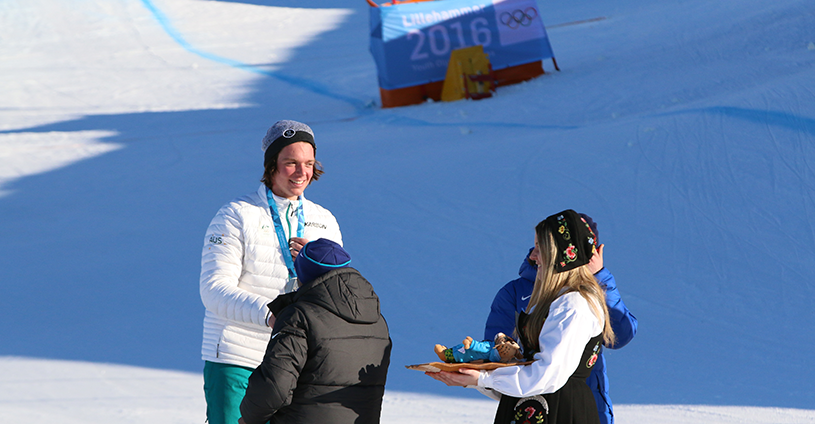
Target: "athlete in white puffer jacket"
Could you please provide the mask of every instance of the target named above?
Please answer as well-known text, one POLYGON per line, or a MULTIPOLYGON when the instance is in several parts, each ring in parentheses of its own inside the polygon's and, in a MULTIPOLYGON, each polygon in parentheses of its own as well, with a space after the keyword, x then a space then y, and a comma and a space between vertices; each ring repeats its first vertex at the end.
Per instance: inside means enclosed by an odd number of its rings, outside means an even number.
POLYGON ((256 192, 238 198, 223 206, 210 223, 204 241, 200 282, 200 295, 205 308, 202 354, 204 362, 204 386, 209 424, 236 423, 240 416, 239 407, 251 372, 261 363, 269 341, 274 320, 267 305, 280 294, 291 292, 297 288, 293 261, 307 241, 325 238, 342 245, 340 229, 335 217, 326 209, 304 198, 304 189, 323 173, 315 159, 315 147, 312 129, 297 121, 280 121, 270 128, 263 140, 265 170, 262 184, 256 192))
MULTIPOLYGON (((226 363, 254 368, 262 361, 270 336, 268 304, 280 294, 293 291, 293 287, 287 287, 288 271, 277 237, 267 198, 265 185, 261 185, 257 192, 235 199, 220 209, 208 227, 202 257, 202 267, 200 285, 201 297, 205 307, 204 330, 202 358, 207 361, 226 363)), ((336 219, 328 210, 300 196, 303 203, 303 215, 305 219, 303 238, 310 240, 325 238, 342 244, 341 235, 336 219)), ((280 213, 287 240, 294 236, 289 233, 288 219, 296 229, 296 214, 297 202, 273 195, 280 213), (283 217, 285 210, 291 211, 283 217)))

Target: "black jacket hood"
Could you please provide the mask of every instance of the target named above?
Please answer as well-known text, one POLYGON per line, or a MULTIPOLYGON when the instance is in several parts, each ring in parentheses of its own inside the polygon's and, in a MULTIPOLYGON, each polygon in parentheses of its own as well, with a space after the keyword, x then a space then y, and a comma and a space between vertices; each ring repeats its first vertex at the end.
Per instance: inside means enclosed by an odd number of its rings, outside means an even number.
POLYGON ((291 302, 306 302, 318 305, 351 323, 371 324, 377 322, 380 318, 380 302, 372 286, 355 268, 345 267, 330 271, 298 289, 296 292, 291 293, 291 302))

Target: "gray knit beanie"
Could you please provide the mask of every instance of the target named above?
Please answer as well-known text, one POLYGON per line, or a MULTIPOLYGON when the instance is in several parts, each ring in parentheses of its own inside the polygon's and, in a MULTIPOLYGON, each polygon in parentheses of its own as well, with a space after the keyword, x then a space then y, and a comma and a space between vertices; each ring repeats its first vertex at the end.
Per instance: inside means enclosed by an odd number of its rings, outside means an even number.
POLYGON ((280 120, 270 127, 262 141, 262 149, 264 152, 264 166, 267 166, 269 162, 275 158, 281 150, 287 146, 296 142, 306 142, 311 144, 316 152, 316 146, 312 129, 307 125, 303 123, 291 120, 280 120))

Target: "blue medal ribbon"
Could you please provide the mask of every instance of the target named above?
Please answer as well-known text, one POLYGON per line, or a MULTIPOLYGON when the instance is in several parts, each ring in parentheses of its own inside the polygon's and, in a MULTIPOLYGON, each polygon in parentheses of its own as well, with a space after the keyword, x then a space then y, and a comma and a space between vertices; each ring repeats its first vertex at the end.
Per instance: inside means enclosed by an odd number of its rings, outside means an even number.
MULTIPOLYGON (((289 244, 284 231, 281 220, 272 191, 267 186, 266 190, 268 202, 278 239, 289 274, 289 279, 296 278, 296 272, 294 268, 294 261, 289 248, 289 244)), ((304 219, 302 198, 299 198, 296 210, 298 224, 296 236, 303 237, 304 231, 304 219)), ((291 234, 291 225, 287 218, 289 226, 289 234, 291 234)))

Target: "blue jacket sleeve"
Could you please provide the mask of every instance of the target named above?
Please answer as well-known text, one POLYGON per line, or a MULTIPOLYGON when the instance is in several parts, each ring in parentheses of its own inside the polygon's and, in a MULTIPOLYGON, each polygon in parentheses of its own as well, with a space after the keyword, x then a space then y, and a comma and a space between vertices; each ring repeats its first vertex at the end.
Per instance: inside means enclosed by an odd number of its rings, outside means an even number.
POLYGON ((632 340, 636 333, 638 324, 636 317, 631 313, 625 305, 617 288, 615 278, 605 267, 595 274, 595 275, 601 286, 605 288, 606 294, 606 301, 611 321, 611 325, 618 341, 612 346, 606 346, 613 349, 622 348, 632 340))
POLYGON ((484 340, 494 340, 495 334, 502 332, 508 336, 513 337, 513 333, 515 328, 515 313, 516 313, 514 288, 511 281, 499 290, 494 299, 485 326, 484 340))

